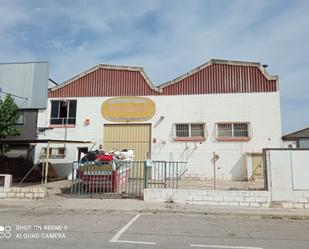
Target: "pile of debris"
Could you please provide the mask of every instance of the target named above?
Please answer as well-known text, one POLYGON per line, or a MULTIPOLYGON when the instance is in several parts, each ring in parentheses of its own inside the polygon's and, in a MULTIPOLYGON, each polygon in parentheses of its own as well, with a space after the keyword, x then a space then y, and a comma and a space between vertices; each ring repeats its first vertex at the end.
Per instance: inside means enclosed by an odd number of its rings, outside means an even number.
POLYGON ((82 157, 81 162, 81 163, 96 162, 110 163, 113 162, 117 165, 120 162, 132 162, 134 159, 134 151, 132 150, 126 149, 120 150, 122 151, 116 150, 105 151, 103 150, 89 151, 86 155, 82 157))

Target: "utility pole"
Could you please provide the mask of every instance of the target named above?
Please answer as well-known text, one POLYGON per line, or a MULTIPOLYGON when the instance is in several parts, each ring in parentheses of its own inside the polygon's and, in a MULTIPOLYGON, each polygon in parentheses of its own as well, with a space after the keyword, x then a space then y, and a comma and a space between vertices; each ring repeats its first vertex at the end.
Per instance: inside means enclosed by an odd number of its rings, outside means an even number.
POLYGON ((213 153, 213 157, 212 159, 214 171, 214 175, 213 180, 214 178, 213 185, 214 191, 216 188, 216 162, 219 158, 219 154, 218 156, 214 151, 213 153))

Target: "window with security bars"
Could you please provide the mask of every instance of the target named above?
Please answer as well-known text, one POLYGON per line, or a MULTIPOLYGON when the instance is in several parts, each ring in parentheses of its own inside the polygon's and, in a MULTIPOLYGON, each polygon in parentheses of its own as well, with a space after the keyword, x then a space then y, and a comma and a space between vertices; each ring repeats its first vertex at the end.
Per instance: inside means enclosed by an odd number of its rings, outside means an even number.
POLYGON ((220 138, 249 138, 249 124, 247 123, 220 123, 218 124, 217 125, 217 137, 220 138))
POLYGON ((175 138, 203 138, 204 140, 205 136, 205 125, 202 123, 194 123, 190 124, 175 124, 175 138))
MULTIPOLYGON (((64 158, 66 153, 66 148, 64 147, 57 147, 53 148, 49 148, 49 157, 52 158, 64 158)), ((47 147, 43 147, 41 150, 40 154, 40 158, 46 158, 47 156, 47 147)))

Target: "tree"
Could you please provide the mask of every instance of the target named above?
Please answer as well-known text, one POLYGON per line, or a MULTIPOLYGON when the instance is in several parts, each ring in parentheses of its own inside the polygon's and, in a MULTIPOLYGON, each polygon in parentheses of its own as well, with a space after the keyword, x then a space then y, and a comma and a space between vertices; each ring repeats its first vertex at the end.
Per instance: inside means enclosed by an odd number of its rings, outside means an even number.
MULTIPOLYGON (((16 127, 15 124, 16 124, 20 114, 19 109, 14 100, 10 95, 7 95, 4 100, 4 101, 0 100, 0 139, 3 139, 10 136, 17 136, 21 134, 21 130, 16 127)), ((9 146, 6 144, 0 144, 0 156, 3 156, 9 150, 9 146)))

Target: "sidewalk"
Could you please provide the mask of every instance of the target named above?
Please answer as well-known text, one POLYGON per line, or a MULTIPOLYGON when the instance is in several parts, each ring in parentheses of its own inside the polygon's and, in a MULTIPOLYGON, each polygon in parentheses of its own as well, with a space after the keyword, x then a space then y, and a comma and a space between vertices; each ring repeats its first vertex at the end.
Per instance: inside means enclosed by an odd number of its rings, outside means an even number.
POLYGON ((309 210, 299 209, 267 208, 246 208, 234 207, 214 206, 196 205, 173 203, 152 203, 131 199, 75 199, 57 196, 53 196, 48 198, 37 200, 26 200, 10 199, 0 200, 0 211, 6 209, 19 209, 21 208, 35 210, 68 210, 72 211, 83 210, 94 210, 110 212, 128 212, 163 213, 189 214, 204 215, 221 215, 244 216, 253 216, 265 218, 278 218, 309 219, 309 210))

